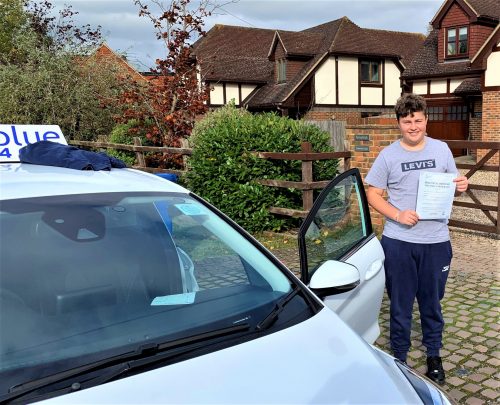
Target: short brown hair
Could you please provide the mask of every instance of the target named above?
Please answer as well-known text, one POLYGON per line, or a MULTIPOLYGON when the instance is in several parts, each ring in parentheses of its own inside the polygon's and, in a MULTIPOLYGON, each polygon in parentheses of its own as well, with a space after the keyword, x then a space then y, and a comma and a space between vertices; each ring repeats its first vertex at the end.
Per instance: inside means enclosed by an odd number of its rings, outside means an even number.
POLYGON ((395 111, 398 122, 401 117, 405 117, 412 114, 416 112, 423 112, 426 117, 427 115, 427 105, 425 99, 421 96, 412 93, 408 93, 402 95, 397 101, 395 107, 395 111))

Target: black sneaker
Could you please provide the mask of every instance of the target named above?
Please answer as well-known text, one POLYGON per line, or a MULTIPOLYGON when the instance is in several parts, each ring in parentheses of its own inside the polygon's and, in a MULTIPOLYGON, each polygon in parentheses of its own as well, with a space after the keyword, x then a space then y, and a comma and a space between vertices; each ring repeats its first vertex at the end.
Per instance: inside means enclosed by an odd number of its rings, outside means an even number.
POLYGON ((443 368, 442 363, 441 357, 437 356, 427 357, 427 371, 425 375, 430 379, 435 382, 441 385, 445 383, 445 373, 443 368))

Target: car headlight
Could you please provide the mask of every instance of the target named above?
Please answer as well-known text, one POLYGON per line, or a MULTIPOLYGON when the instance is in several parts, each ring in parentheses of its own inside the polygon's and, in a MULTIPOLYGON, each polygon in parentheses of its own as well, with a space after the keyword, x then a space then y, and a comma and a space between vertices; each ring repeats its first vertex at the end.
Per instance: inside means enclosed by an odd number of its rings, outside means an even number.
POLYGON ((454 401, 446 396, 433 382, 422 376, 402 362, 396 359, 395 363, 405 376, 416 392, 424 404, 441 405, 453 405, 454 401))

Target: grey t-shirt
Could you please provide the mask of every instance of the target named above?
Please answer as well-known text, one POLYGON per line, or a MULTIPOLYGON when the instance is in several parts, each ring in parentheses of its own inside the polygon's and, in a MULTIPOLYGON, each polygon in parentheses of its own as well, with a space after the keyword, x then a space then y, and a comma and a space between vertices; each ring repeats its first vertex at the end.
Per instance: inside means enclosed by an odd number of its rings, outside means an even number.
MULTIPOLYGON (((408 151, 402 147, 399 140, 384 148, 376 159, 365 180, 369 185, 386 190, 388 195, 388 202, 399 210, 415 210, 418 187, 419 177, 421 171, 457 173, 456 166, 451 152, 446 143, 426 136, 424 149, 417 151, 408 151)), ((421 220, 413 227, 401 224, 387 217, 382 235, 407 242, 427 244, 444 242, 449 240, 449 234, 447 220, 421 220)))

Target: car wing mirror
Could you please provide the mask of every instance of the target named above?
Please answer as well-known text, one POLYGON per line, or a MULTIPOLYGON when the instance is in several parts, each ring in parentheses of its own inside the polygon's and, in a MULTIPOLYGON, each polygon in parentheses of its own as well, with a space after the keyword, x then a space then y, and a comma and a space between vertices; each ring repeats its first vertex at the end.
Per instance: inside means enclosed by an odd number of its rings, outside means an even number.
POLYGON ((357 287, 360 282, 360 273, 356 267, 348 263, 332 260, 328 260, 321 265, 312 275, 309 287, 318 297, 323 298, 329 295, 334 295, 344 293, 357 287))

